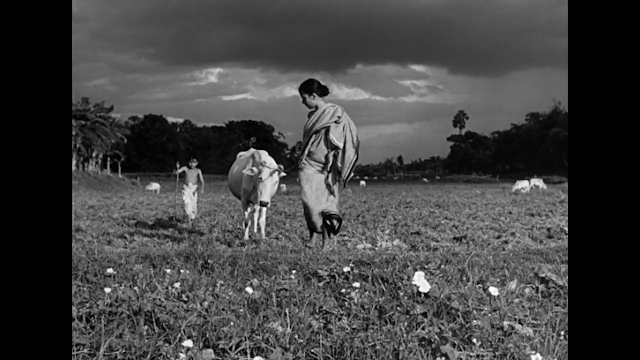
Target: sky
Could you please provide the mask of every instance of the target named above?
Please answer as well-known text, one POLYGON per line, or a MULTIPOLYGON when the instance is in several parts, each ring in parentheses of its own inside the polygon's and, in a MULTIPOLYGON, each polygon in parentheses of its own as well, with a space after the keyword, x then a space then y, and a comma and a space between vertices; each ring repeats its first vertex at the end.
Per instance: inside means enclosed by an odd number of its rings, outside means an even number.
POLYGON ((356 125, 361 143, 359 164, 376 163, 402 154, 405 161, 433 156, 447 156, 450 146, 445 137, 458 132, 452 126, 452 119, 459 109, 470 115, 466 129, 486 134, 523 122, 526 113, 548 111, 557 99, 568 111, 568 1, 547 0, 220 0, 72 0, 72 99, 77 102, 82 96, 114 106, 114 113, 127 119, 131 115, 160 114, 172 121, 188 119, 199 125, 221 125, 231 120, 259 120, 270 124, 285 136, 290 145, 301 139, 308 109, 302 105, 297 88, 307 78, 316 78, 329 87, 331 93, 324 100, 343 106, 356 125))

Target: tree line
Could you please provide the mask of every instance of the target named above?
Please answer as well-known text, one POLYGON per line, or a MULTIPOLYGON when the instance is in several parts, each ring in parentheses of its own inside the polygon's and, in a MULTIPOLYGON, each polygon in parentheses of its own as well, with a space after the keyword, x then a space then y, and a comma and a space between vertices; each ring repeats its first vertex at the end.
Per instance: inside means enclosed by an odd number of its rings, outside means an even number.
MULTIPOLYGON (((107 106, 103 102, 93 103, 86 97, 72 104, 72 171, 101 172, 111 173, 116 165, 119 172, 170 172, 175 168, 176 160, 185 165, 191 157, 198 158, 200 169, 209 174, 226 174, 235 159, 236 154, 252 147, 266 150, 275 160, 286 168, 294 166, 303 149, 301 140, 290 147, 285 141, 285 136, 270 124, 254 120, 232 120, 222 125, 197 125, 187 119, 180 122, 171 122, 163 115, 149 114, 121 119, 113 115, 114 106, 107 106)), ((401 156, 386 159, 378 164, 359 164, 355 170, 358 175, 395 174, 406 172, 497 173, 516 171, 566 172, 568 168, 568 113, 559 102, 555 102, 549 111, 528 113, 523 124, 511 124, 510 129, 495 131, 488 135, 464 130, 469 117, 462 109, 455 114, 452 124, 459 132, 446 138, 451 143, 449 155, 445 158, 433 156, 427 159, 415 159, 406 164, 401 156)))

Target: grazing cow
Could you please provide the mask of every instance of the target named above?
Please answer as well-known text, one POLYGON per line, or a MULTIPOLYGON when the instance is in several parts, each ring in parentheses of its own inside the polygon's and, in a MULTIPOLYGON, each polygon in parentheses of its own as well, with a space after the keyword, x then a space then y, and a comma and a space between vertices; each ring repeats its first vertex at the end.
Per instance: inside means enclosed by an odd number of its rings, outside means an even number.
POLYGON ((355 181, 356 180, 359 180, 359 176, 354 176, 355 181))
POLYGON ((435 180, 439 180, 440 178, 437 174, 435 177, 435 180))
POLYGON ((513 185, 512 190, 512 192, 515 192, 517 190, 521 190, 521 192, 529 192, 531 186, 528 180, 519 180, 513 185))
POLYGON ((365 180, 367 180, 370 179, 366 176, 365 175, 363 179, 365 180))
POLYGON ((423 178, 422 181, 426 183, 429 183, 429 180, 425 178, 423 178))
POLYGON ((366 187, 366 182, 364 180, 360 180, 359 186, 362 187, 366 187))
POLYGON ((271 199, 275 194, 278 189, 280 178, 287 175, 283 172, 283 166, 276 163, 274 159, 264 150, 251 149, 238 153, 228 175, 228 186, 233 195, 241 201, 242 208, 244 212, 243 227, 245 241, 249 239, 249 228, 251 224, 250 215, 253 210, 253 221, 254 233, 257 233, 257 226, 260 225, 261 239, 265 239, 266 217, 266 211, 270 204, 271 199))
POLYGON ((533 178, 529 180, 530 184, 530 187, 538 186, 539 188, 546 189, 547 187, 548 186, 544 183, 543 179, 537 178, 533 178))
POLYGON ((284 193, 288 191, 287 190, 286 184, 280 184, 279 187, 280 191, 284 193))
POLYGON ((161 187, 159 183, 154 182, 150 182, 145 188, 147 190, 149 190, 153 192, 156 191, 158 195, 160 193, 160 189, 161 187))

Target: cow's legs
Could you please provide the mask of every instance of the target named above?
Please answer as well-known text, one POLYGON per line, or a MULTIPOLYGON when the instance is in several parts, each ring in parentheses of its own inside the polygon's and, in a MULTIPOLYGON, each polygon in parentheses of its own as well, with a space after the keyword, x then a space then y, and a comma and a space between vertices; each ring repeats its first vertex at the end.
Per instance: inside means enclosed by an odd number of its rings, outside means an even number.
POLYGON ((254 234, 257 233, 258 229, 258 223, 260 212, 260 208, 257 204, 253 206, 253 220, 254 234))
POLYGON ((261 239, 263 240, 267 237, 265 236, 266 224, 266 214, 267 208, 265 207, 261 207, 259 208, 260 212, 259 222, 261 233, 261 239))
POLYGON ((251 223, 251 221, 250 214, 252 209, 252 205, 250 204, 245 205, 244 214, 243 226, 244 234, 244 238, 243 238, 246 242, 249 238, 249 231, 251 223))

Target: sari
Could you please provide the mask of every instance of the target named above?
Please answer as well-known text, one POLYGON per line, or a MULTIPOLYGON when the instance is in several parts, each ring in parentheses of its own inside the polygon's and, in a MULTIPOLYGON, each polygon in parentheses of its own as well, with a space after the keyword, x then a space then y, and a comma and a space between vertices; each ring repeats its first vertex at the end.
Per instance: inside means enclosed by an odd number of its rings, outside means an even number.
POLYGON ((359 141, 356 128, 352 120, 342 107, 329 103, 323 108, 309 113, 307 122, 304 128, 302 152, 298 165, 301 188, 301 196, 305 218, 310 232, 321 233, 324 226, 328 227, 329 232, 335 235, 339 231, 342 221, 339 209, 339 194, 338 189, 340 184, 345 188, 353 173, 359 154, 359 141))

